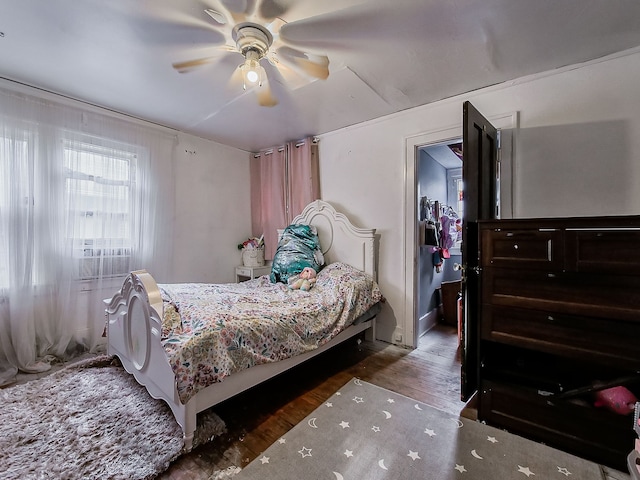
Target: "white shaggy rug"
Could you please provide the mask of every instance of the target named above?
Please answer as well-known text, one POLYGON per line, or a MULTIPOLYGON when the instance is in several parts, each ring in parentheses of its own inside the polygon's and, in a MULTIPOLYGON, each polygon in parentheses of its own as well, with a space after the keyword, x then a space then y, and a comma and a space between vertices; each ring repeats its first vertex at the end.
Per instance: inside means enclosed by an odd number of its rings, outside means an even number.
MULTIPOLYGON (((154 399, 122 368, 118 361, 106 355, 71 365, 41 379, 0 390, 0 476, 3 480, 22 479, 120 479, 125 480, 150 479, 162 472, 182 453, 182 431, 165 402, 154 399)), ((204 412, 199 417, 194 446, 204 443, 226 431, 225 424, 214 412, 204 412)))

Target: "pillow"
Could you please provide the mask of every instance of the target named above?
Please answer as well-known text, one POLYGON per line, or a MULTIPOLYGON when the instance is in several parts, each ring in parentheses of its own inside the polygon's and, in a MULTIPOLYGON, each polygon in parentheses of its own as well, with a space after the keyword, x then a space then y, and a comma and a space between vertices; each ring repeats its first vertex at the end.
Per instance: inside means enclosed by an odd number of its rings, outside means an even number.
POLYGON ((372 285, 375 283, 370 275, 348 264, 341 262, 334 262, 323 268, 318 274, 316 280, 316 284, 324 285, 327 284, 341 284, 352 285, 359 283, 372 285))
POLYGON ((327 298, 332 297, 336 302, 333 306, 342 304, 343 313, 353 320, 363 314, 383 299, 382 294, 377 283, 372 276, 348 264, 340 262, 334 262, 325 267, 317 274, 316 283, 313 289, 327 298))
POLYGON ((318 272, 324 264, 324 258, 320 246, 316 228, 313 226, 302 224, 292 224, 285 228, 278 243, 277 249, 272 262, 272 268, 270 277, 271 283, 281 282, 286 284, 290 276, 300 274, 305 267, 309 267, 318 272))

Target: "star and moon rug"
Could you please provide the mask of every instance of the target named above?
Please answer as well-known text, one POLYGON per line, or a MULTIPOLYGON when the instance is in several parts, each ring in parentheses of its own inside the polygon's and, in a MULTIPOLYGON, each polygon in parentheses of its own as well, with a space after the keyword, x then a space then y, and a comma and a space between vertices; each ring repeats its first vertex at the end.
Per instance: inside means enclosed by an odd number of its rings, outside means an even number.
POLYGON ((387 479, 402 480, 446 480, 463 479, 488 480, 492 479, 537 480, 602 480, 606 477, 603 466, 469 419, 453 416, 406 397, 358 379, 352 379, 304 420, 272 445, 239 473, 233 480, 283 480, 290 479, 363 480, 387 479))

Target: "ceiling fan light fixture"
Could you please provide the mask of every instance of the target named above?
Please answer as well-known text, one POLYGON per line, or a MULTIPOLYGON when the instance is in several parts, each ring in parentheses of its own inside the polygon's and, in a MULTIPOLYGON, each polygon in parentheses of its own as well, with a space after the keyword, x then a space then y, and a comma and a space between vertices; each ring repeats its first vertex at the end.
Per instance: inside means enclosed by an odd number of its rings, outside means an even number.
POLYGON ((263 81, 264 70, 262 66, 259 64, 260 54, 253 50, 248 50, 245 54, 245 62, 240 67, 243 78, 243 87, 246 91, 247 85, 256 85, 261 86, 263 81))
POLYGON ((234 29, 232 35, 238 50, 244 56, 245 62, 240 67, 243 78, 243 88, 246 90, 248 86, 257 85, 261 87, 266 76, 266 72, 259 62, 266 54, 273 41, 273 38, 269 31, 257 24, 248 22, 237 25, 234 29))
POLYGON ((252 68, 247 71, 246 74, 247 81, 251 83, 254 83, 258 81, 260 77, 258 72, 257 71, 257 70, 252 68))

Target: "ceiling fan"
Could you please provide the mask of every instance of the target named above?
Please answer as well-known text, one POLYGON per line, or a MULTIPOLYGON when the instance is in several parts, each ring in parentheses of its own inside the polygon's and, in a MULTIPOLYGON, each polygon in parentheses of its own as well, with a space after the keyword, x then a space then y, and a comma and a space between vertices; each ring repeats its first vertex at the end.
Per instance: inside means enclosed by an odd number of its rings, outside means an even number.
POLYGON ((288 23, 280 17, 289 9, 283 3, 270 0, 240 2, 239 6, 230 5, 222 0, 215 7, 203 9, 214 21, 212 25, 221 31, 225 38, 225 44, 217 47, 219 51, 217 55, 174 63, 173 67, 180 73, 184 73, 202 65, 212 63, 221 58, 221 53, 239 54, 244 59, 230 79, 231 84, 240 84, 240 78, 244 89, 253 89, 257 92, 258 102, 261 106, 275 106, 278 102, 269 85, 270 76, 273 82, 279 75, 290 88, 297 88, 316 79, 326 79, 329 74, 329 60, 327 56, 310 53, 285 44, 280 35, 280 29, 288 23), (270 69, 269 76, 264 66, 270 69))

